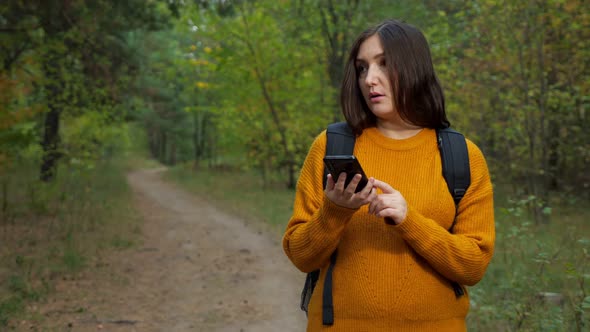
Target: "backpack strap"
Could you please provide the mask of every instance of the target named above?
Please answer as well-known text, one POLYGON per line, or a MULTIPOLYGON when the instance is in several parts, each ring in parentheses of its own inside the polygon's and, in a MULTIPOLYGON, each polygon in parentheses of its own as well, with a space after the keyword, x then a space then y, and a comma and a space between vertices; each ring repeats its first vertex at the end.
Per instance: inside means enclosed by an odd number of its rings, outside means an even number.
MULTIPOLYGON (((353 153, 355 142, 355 135, 353 134, 351 129, 346 122, 339 122, 328 125, 326 132, 327 137, 326 150, 325 155, 352 155, 353 153)), ((324 167, 323 188, 325 188, 326 184, 326 178, 328 174, 328 170, 324 167)))
MULTIPOLYGON (((466 141, 464 136, 460 133, 449 128, 437 129, 438 146, 440 151, 444 178, 447 183, 448 189, 453 197, 455 204, 457 210, 459 203, 465 194, 470 184, 470 172, 469 159, 466 141)), ((455 223, 455 219, 449 230, 451 233, 455 223)))
POLYGON ((319 270, 314 270, 314 271, 307 273, 305 282, 304 287, 301 293, 301 299, 300 306, 301 310, 308 314, 308 306, 314 289, 319 278, 319 270))
MULTIPOLYGON (((448 231, 452 234, 458 212, 459 203, 464 196, 470 184, 470 172, 469 159, 466 141, 464 136, 460 133, 449 128, 437 129, 437 135, 438 145, 441 156, 443 175, 454 201, 456 210, 454 219, 448 231)), ((452 284, 456 297, 458 298, 464 295, 464 289, 457 282, 453 281, 452 284)))
MULTIPOLYGON (((351 129, 346 122, 330 123, 326 131, 327 139, 325 155, 352 155, 356 138, 351 129)), ((333 310, 332 283, 332 273, 336 260, 337 254, 335 250, 330 257, 330 264, 326 272, 322 297, 323 316, 322 320, 324 325, 333 325, 334 319, 333 310)), ((304 288, 301 294, 301 309, 308 314, 308 307, 312 294, 320 275, 320 270, 316 270, 307 274, 304 288)), ((324 189, 326 185, 326 178, 328 174, 327 169, 324 169, 323 184, 324 189)))
POLYGON ((332 292, 333 285, 332 278, 332 274, 333 270, 336 260, 337 255, 337 251, 334 251, 330 258, 330 264, 328 268, 324 282, 324 287, 322 299, 323 299, 322 309, 322 317, 323 325, 334 325, 334 312, 332 292))
MULTIPOLYGON (((351 129, 346 122, 339 122, 328 125, 326 133, 327 136, 326 151, 325 155, 352 155, 354 150, 355 140, 356 138, 351 129)), ((324 325, 333 325, 334 321, 334 314, 332 290, 332 273, 336 261, 337 253, 335 250, 330 257, 330 264, 326 272, 326 276, 324 280, 324 287, 322 297, 323 302, 322 307, 322 319, 324 325)), ((328 173, 328 169, 324 168, 323 186, 326 187, 326 180, 328 173)))

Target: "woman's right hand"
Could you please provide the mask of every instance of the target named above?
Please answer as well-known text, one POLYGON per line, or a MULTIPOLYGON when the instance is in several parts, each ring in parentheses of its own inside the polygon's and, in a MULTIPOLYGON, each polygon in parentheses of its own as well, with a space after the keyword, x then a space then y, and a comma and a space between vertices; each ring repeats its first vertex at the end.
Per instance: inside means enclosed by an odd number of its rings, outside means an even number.
POLYGON ((327 177, 327 183, 325 191, 326 196, 335 204, 344 207, 352 209, 357 209, 366 204, 370 203, 377 195, 376 190, 374 187, 374 178, 369 178, 367 185, 359 192, 355 194, 355 190, 362 177, 360 174, 356 174, 347 187, 345 187, 346 175, 345 173, 341 173, 335 183, 330 173, 327 177))

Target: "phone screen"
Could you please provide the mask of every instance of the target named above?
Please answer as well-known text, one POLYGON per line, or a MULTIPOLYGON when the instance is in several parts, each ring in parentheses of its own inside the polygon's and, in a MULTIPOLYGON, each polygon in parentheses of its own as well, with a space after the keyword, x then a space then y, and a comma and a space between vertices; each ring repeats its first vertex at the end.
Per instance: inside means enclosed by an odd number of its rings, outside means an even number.
POLYGON ((332 155, 330 156, 324 156, 324 162, 326 167, 333 178, 336 181, 341 173, 343 172, 347 174, 345 184, 346 188, 356 174, 361 174, 362 177, 360 181, 355 190, 355 193, 359 192, 367 185, 368 179, 363 170, 358 160, 354 155, 332 155))

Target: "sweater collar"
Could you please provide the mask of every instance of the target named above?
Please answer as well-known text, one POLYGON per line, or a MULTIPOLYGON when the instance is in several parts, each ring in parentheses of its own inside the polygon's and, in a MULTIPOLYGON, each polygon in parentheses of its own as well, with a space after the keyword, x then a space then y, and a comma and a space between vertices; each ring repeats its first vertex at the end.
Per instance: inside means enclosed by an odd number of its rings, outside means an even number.
POLYGON ((388 137, 383 134, 375 127, 363 129, 362 136, 366 136, 367 139, 373 143, 381 146, 387 149, 396 150, 409 150, 429 143, 436 144, 436 134, 434 129, 425 128, 413 136, 405 139, 396 139, 388 137))

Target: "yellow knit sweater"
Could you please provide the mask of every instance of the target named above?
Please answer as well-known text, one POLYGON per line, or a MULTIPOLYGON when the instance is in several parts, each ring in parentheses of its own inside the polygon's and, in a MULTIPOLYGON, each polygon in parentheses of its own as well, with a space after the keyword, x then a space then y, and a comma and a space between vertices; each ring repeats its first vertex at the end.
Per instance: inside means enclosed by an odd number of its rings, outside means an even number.
POLYGON ((460 204, 453 235, 448 231, 455 215, 455 206, 442 174, 442 167, 434 130, 424 129, 413 137, 400 141, 383 136, 376 128, 368 128, 357 138, 354 151, 367 175, 388 183, 405 197, 409 208, 406 218, 399 226, 387 225, 382 218, 368 214, 368 205, 355 210, 337 206, 325 197, 322 186, 326 137, 325 131, 316 138, 305 161, 298 181, 293 213, 283 238, 283 246, 287 255, 296 267, 305 273, 321 268, 320 278, 310 302, 307 331, 420 331, 453 332, 466 330, 465 320, 469 307, 469 299, 467 294, 459 298, 455 296, 450 280, 470 286, 480 281, 493 255, 495 238, 492 187, 486 162, 481 152, 471 141, 467 141, 470 161, 471 184, 460 204), (331 253, 338 248, 338 255, 333 273, 334 326, 322 326, 322 294, 324 277, 331 253))

